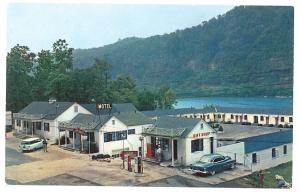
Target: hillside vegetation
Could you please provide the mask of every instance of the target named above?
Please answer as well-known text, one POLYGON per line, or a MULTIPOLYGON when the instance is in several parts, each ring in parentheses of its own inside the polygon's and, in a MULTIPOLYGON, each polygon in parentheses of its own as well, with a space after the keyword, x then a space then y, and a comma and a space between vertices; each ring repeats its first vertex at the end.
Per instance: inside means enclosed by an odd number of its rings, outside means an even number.
POLYGON ((113 44, 93 49, 80 49, 74 50, 74 57, 73 64, 74 68, 87 68, 92 66, 95 58, 104 58, 113 66, 110 72, 113 78, 119 75, 129 75, 133 77, 139 87, 153 87, 165 84, 169 85, 180 96, 226 96, 281 95, 292 96, 293 76, 293 46, 294 14, 293 7, 253 6, 239 6, 222 15, 193 27, 167 34, 154 36, 146 38, 138 38, 134 37, 121 40, 113 44))

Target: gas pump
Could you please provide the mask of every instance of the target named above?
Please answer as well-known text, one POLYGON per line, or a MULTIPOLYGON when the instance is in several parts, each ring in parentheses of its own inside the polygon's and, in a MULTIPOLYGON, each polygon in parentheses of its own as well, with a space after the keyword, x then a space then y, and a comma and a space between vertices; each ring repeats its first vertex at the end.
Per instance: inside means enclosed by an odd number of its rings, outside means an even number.
POLYGON ((132 161, 130 154, 128 157, 128 171, 131 172, 132 172, 131 159, 132 161))

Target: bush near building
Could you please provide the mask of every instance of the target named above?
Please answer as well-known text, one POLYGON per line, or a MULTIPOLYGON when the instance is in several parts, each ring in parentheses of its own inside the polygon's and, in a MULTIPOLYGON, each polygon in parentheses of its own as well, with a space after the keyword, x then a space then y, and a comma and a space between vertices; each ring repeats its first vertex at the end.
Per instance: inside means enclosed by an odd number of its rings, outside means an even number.
MULTIPOLYGON (((291 162, 285 163, 275 167, 263 171, 266 173, 264 179, 264 188, 277 188, 277 182, 275 179, 275 175, 277 174, 283 176, 283 177, 287 182, 292 183, 292 160, 291 162)), ((254 187, 260 187, 259 184, 259 179, 258 172, 256 172, 252 174, 242 179, 241 179, 244 183, 252 185, 254 187)))

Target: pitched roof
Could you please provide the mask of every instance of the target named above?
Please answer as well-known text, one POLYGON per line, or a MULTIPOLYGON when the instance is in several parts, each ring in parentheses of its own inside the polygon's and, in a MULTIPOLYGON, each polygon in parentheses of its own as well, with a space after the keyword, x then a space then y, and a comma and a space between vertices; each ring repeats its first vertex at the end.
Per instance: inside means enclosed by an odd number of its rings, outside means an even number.
POLYGON ((188 135, 198 123, 203 120, 195 119, 178 117, 166 116, 161 116, 155 121, 154 126, 154 127, 147 128, 144 133, 144 134, 149 135, 157 135, 171 137, 187 137, 188 135))
POLYGON ((96 104, 81 104, 81 106, 85 108, 91 112, 91 113, 96 114, 102 114, 100 115, 107 114, 107 115, 110 114, 121 112, 132 112, 137 111, 136 107, 131 103, 113 103, 112 105, 112 109, 108 109, 98 110, 96 108, 96 104))
POLYGON ((139 125, 152 124, 153 122, 153 120, 152 120, 144 115, 144 114, 138 111, 133 112, 131 111, 127 112, 114 113, 113 117, 114 116, 125 124, 125 125, 130 126, 139 125))
POLYGON ((287 129, 289 130, 283 130, 278 132, 261 135, 245 139, 241 140, 242 141, 245 143, 245 153, 251 153, 253 152, 271 148, 290 143, 294 142, 293 141, 293 130, 291 129, 287 129))
POLYGON ((293 115, 293 109, 291 108, 247 108, 227 107, 207 107, 199 109, 195 108, 191 108, 171 109, 166 109, 162 110, 162 109, 153 110, 145 111, 141 111, 147 116, 152 117, 156 116, 173 115, 187 114, 204 113, 235 113, 260 114, 281 115, 293 115))
POLYGON ((44 119, 48 119, 51 120, 55 119, 70 107, 75 103, 73 102, 58 102, 52 103, 40 101, 34 101, 28 105, 19 112, 20 113, 35 115, 41 115, 44 119))
POLYGON ((141 113, 139 112, 120 112, 122 113, 117 113, 109 115, 104 115, 84 114, 78 114, 69 122, 75 125, 76 124, 82 124, 81 129, 100 129, 106 122, 110 120, 110 118, 114 116, 127 126, 131 126, 142 125, 151 124, 153 121, 149 118, 148 118, 141 113))
POLYGON ((268 134, 281 131, 280 130, 280 128, 273 127, 257 126, 250 125, 230 124, 221 124, 221 125, 223 128, 223 132, 218 132, 218 140, 238 140, 256 136, 266 134, 268 134))
POLYGON ((218 112, 227 113, 240 113, 257 114, 262 114, 279 115, 293 115, 293 108, 245 108, 227 107, 216 107, 216 109, 218 112))

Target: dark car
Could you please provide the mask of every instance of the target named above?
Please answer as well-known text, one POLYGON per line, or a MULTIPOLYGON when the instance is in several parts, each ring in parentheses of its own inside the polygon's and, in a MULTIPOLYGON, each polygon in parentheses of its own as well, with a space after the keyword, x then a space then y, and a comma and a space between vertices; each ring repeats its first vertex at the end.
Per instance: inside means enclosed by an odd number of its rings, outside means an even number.
POLYGON ((231 169, 235 168, 236 161, 232 159, 232 158, 228 156, 224 156, 220 154, 209 154, 201 157, 199 161, 191 165, 190 166, 190 170, 196 173, 210 174, 213 175, 217 172, 220 172, 227 169, 231 169))

